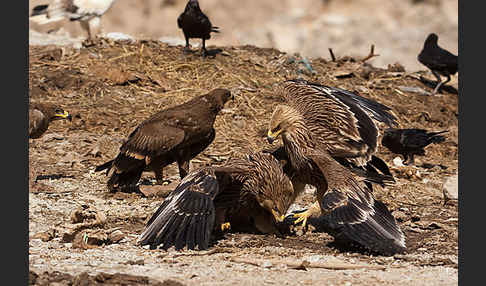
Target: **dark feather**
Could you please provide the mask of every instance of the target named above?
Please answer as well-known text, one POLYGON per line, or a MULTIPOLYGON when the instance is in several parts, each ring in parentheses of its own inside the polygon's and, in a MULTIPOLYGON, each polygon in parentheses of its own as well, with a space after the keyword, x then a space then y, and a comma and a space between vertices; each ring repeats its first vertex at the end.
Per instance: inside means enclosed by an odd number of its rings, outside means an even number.
POLYGON ((396 154, 400 154, 404 156, 415 155, 424 155, 425 151, 424 148, 430 144, 437 143, 445 142, 445 138, 442 134, 449 131, 432 132, 422 129, 396 129, 390 128, 385 130, 384 135, 382 139, 382 145, 389 149, 392 152, 396 154))
POLYGON ((437 72, 443 76, 447 76, 452 75, 456 73, 458 69, 458 56, 457 56, 442 48, 438 44, 438 36, 433 33, 429 34, 424 43, 423 49, 421 51, 418 56, 418 61, 427 67, 431 70, 437 72))
MULTIPOLYGON (((194 228, 195 216, 199 221, 196 225, 211 225, 206 223, 207 220, 214 220, 214 206, 212 197, 217 195, 220 191, 217 179, 214 175, 207 172, 203 169, 185 178, 162 204, 149 220, 144 231, 140 236, 138 244, 142 245, 163 243, 162 248, 167 249, 175 244, 176 249, 180 249, 186 246, 207 245, 209 241, 200 241, 206 236, 199 236, 196 231, 196 238, 194 241, 194 228), (186 244, 189 240, 190 245, 186 244)), ((198 231, 207 231, 204 229, 198 229, 198 231)))
POLYGON ((48 5, 37 5, 39 6, 35 6, 32 10, 31 16, 42 15, 42 14, 46 14, 47 12, 48 5))

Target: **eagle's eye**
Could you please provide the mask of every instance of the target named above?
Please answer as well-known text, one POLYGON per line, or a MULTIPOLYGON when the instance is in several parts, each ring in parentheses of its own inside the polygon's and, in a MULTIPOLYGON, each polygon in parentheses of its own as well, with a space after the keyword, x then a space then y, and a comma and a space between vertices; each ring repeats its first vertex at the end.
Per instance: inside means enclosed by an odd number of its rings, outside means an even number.
POLYGON ((281 129, 281 124, 279 123, 276 127, 271 130, 272 133, 276 133, 277 131, 281 129))

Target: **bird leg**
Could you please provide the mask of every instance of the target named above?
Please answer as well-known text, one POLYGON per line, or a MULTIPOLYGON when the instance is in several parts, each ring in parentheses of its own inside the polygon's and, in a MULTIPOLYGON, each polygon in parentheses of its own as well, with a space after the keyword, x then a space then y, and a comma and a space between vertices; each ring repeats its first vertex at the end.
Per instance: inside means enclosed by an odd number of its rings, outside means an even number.
POLYGON ((414 154, 410 154, 409 165, 414 165, 414 154))
POLYGON ((438 84, 434 90, 433 93, 434 95, 437 91, 441 90, 439 89, 451 80, 451 79, 450 75, 447 75, 447 80, 438 84))
POLYGON ((403 164, 408 166, 409 165, 413 165, 414 163, 414 155, 412 154, 408 154, 404 155, 404 160, 403 164))
MULTIPOLYGON (((443 84, 441 81, 440 75, 434 71, 432 71, 432 72, 437 79, 438 80, 437 84, 432 93, 433 94, 435 94, 440 88, 443 84)), ((449 81, 450 80, 450 76, 448 76, 449 81)))
POLYGON ((158 164, 154 164, 152 167, 152 169, 155 175, 156 180, 156 184, 161 185, 167 185, 168 183, 168 182, 163 180, 163 167, 158 164))
POLYGON ((183 54, 187 54, 191 52, 189 41, 189 37, 186 35, 184 35, 185 37, 186 44, 183 50, 183 54))
POLYGON ((318 201, 315 201, 306 211, 294 214, 293 213, 293 217, 297 219, 294 221, 294 225, 295 225, 301 222, 305 231, 307 228, 307 221, 309 217, 317 217, 321 215, 322 213, 320 205, 318 201))
POLYGON ((207 51, 205 45, 205 40, 203 37, 202 42, 202 56, 205 57, 207 56, 207 51))
POLYGON ((181 161, 177 161, 178 165, 180 178, 182 179, 188 174, 189 170, 189 160, 185 160, 181 161))

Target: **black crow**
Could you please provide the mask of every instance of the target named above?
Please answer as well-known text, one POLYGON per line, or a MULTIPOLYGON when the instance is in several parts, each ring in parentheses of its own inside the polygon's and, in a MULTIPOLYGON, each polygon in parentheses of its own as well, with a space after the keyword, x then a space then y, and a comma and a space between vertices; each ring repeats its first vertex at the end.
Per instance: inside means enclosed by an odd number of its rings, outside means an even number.
POLYGON ((431 33, 426 39, 422 50, 418 56, 418 61, 430 69, 438 81, 433 93, 434 95, 441 87, 441 86, 450 81, 450 76, 455 74, 458 69, 458 56, 454 55, 448 51, 438 46, 438 37, 435 33, 431 33), (440 74, 448 78, 445 82, 441 82, 440 74))
POLYGON ((445 141, 445 137, 441 135, 438 135, 449 131, 432 132, 422 129, 401 129, 389 128, 384 131, 384 134, 382 140, 382 145, 389 149, 392 152, 396 154, 400 154, 404 156, 404 164, 414 164, 414 155, 425 155, 424 147, 425 147, 433 143, 440 143, 445 141), (410 162, 405 163, 408 159, 410 162))
POLYGON ((184 49, 184 53, 190 52, 189 38, 202 38, 202 55, 205 56, 207 55, 207 51, 205 45, 205 41, 211 38, 210 32, 214 32, 219 33, 219 27, 212 26, 212 25, 209 19, 200 9, 199 4, 197 0, 189 0, 185 7, 185 10, 180 15, 177 20, 178 27, 182 29, 186 40, 186 45, 184 49))

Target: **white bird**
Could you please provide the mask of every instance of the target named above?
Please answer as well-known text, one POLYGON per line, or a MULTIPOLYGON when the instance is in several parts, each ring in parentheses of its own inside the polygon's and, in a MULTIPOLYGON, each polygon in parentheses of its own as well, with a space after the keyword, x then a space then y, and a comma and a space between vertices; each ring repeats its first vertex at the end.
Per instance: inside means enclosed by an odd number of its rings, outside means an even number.
POLYGON ((100 19, 103 14, 109 10, 115 1, 116 0, 53 0, 51 4, 38 5, 33 8, 29 19, 38 24, 43 25, 52 22, 64 19, 68 19, 71 21, 79 21, 83 29, 87 31, 89 39, 92 39, 93 31, 98 29, 100 25, 100 19))

